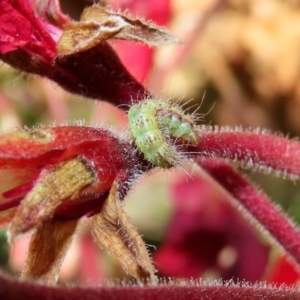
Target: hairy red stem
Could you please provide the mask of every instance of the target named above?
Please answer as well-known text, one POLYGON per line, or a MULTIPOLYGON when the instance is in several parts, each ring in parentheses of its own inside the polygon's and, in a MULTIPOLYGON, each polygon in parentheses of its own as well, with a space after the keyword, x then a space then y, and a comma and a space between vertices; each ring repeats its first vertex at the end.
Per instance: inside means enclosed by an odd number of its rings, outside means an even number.
POLYGON ((239 131, 225 128, 221 128, 220 130, 216 131, 206 129, 200 132, 201 139, 197 149, 200 153, 201 156, 225 158, 238 162, 243 163, 248 167, 262 169, 266 171, 276 171, 280 173, 284 176, 290 176, 290 179, 297 179, 300 175, 300 143, 294 140, 290 140, 282 137, 260 132, 239 131))
POLYGON ((158 286, 144 286, 142 287, 134 286, 93 287, 53 287, 36 284, 23 281, 17 281, 0 276, 0 297, 4 300, 17 300, 46 298, 50 300, 55 300, 72 299, 76 300, 99 299, 107 300, 114 299, 126 299, 163 300, 167 299, 174 300, 185 300, 208 299, 215 300, 219 299, 234 300, 259 300, 263 299, 274 300, 279 300, 284 299, 295 300, 299 299, 300 295, 299 291, 284 286, 282 287, 267 286, 266 284, 254 285, 252 286, 245 283, 234 285, 224 283, 224 285, 219 282, 200 282, 193 285, 188 282, 179 285, 174 284, 158 286))
POLYGON ((300 267, 300 234, 299 230, 279 208, 274 204, 260 191, 238 173, 229 165, 225 162, 221 160, 211 159, 200 161, 200 164, 204 170, 208 172, 220 185, 228 191, 234 199, 234 203, 239 208, 243 207, 246 211, 246 217, 249 213, 251 219, 257 221, 258 225, 262 225, 264 230, 271 234, 271 236, 290 256, 300 267))

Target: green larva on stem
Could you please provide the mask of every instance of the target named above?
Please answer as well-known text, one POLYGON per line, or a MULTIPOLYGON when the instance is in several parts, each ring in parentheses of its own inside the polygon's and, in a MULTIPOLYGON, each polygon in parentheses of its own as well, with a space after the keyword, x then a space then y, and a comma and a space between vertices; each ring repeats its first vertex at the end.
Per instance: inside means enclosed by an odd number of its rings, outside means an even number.
POLYGON ((146 160, 152 163, 153 165, 165 168, 176 165, 182 157, 182 155, 178 149, 177 145, 189 145, 196 146, 199 142, 200 138, 194 121, 192 116, 184 113, 180 106, 164 100, 150 99, 145 99, 138 103, 131 106, 128 113, 129 127, 131 134, 137 147, 143 154, 146 160))

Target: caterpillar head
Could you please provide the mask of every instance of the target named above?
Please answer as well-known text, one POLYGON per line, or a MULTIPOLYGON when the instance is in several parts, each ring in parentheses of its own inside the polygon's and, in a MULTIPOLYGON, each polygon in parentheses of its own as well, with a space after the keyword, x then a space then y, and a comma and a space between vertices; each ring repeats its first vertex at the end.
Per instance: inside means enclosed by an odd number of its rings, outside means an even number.
POLYGON ((187 146, 195 146, 199 143, 200 137, 196 125, 192 116, 185 113, 180 106, 163 100, 149 99, 145 99, 136 104, 132 105, 128 112, 129 128, 134 141, 137 147, 144 155, 146 159, 154 165, 164 168, 176 165, 184 156, 181 149, 187 146))

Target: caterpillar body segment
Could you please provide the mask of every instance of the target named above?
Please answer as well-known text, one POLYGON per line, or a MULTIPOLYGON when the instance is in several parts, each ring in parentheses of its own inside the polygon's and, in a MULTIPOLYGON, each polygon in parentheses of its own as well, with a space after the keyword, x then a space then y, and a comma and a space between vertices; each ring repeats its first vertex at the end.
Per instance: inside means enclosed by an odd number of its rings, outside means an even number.
POLYGON ((155 106, 151 101, 148 106, 141 102, 141 103, 132 106, 128 112, 129 126, 131 133, 136 145, 139 149, 144 155, 146 160, 150 162, 154 165, 164 168, 171 166, 176 164, 177 155, 173 148, 174 147, 170 147, 165 137, 162 133, 159 127, 156 117, 156 111, 155 106))
POLYGON ((149 131, 142 136, 136 139, 136 144, 143 153, 146 159, 156 166, 165 167, 173 166, 176 162, 176 158, 177 156, 175 151, 171 148, 169 146, 159 129, 149 131))
POLYGON ((185 114, 179 107, 171 107, 170 111, 166 110, 162 110, 158 111, 158 117, 160 126, 162 131, 167 131, 166 133, 170 135, 172 139, 173 138, 180 139, 182 143, 187 143, 195 146, 199 143, 200 139, 199 135, 197 131, 196 126, 193 119, 190 115, 185 114))
POLYGON ((200 138, 194 121, 192 117, 184 112, 178 105, 174 105, 168 101, 152 99, 145 99, 136 104, 132 105, 128 112, 129 128, 132 136, 137 147, 143 154, 146 160, 157 166, 165 168, 178 164, 180 160, 183 156, 178 149, 177 145, 187 145, 196 146, 199 142, 200 138))

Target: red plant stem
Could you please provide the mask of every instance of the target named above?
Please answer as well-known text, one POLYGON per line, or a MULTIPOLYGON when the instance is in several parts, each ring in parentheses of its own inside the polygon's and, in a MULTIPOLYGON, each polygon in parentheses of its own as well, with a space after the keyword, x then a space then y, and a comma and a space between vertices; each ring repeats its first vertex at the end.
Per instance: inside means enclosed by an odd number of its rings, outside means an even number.
POLYGON ((154 300, 163 300, 167 299, 172 300, 187 300, 206 299, 215 300, 219 299, 234 300, 259 300, 263 299, 274 300, 285 300, 283 299, 295 300, 299 299, 300 293, 298 290, 285 287, 280 288, 264 284, 251 286, 242 283, 235 285, 227 284, 223 285, 219 282, 200 282, 196 285, 192 285, 187 282, 182 283, 158 286, 132 286, 92 287, 57 287, 45 286, 24 281, 17 281, 0 276, 0 297, 4 300, 42 299, 61 300, 66 299, 81 300, 94 299, 111 300, 116 299, 131 300, 135 299, 154 300))
POLYGON ((199 162, 203 169, 208 172, 210 176, 220 184, 234 198, 232 202, 243 212, 243 208, 244 208, 246 216, 256 223, 260 229, 262 228, 272 235, 271 236, 290 256, 298 265, 298 269, 300 265, 300 234, 299 230, 277 206, 270 202, 268 198, 254 186, 244 178, 223 160, 207 159, 199 162))
POLYGON ((300 143, 294 140, 290 140, 282 137, 269 134, 265 134, 261 132, 252 132, 232 130, 225 128, 215 131, 205 128, 204 130, 200 129, 200 134, 201 138, 197 149, 200 153, 200 156, 226 158, 238 162, 244 163, 252 169, 257 167, 267 171, 279 171, 284 176, 288 176, 292 179, 297 179, 300 175, 300 143))

